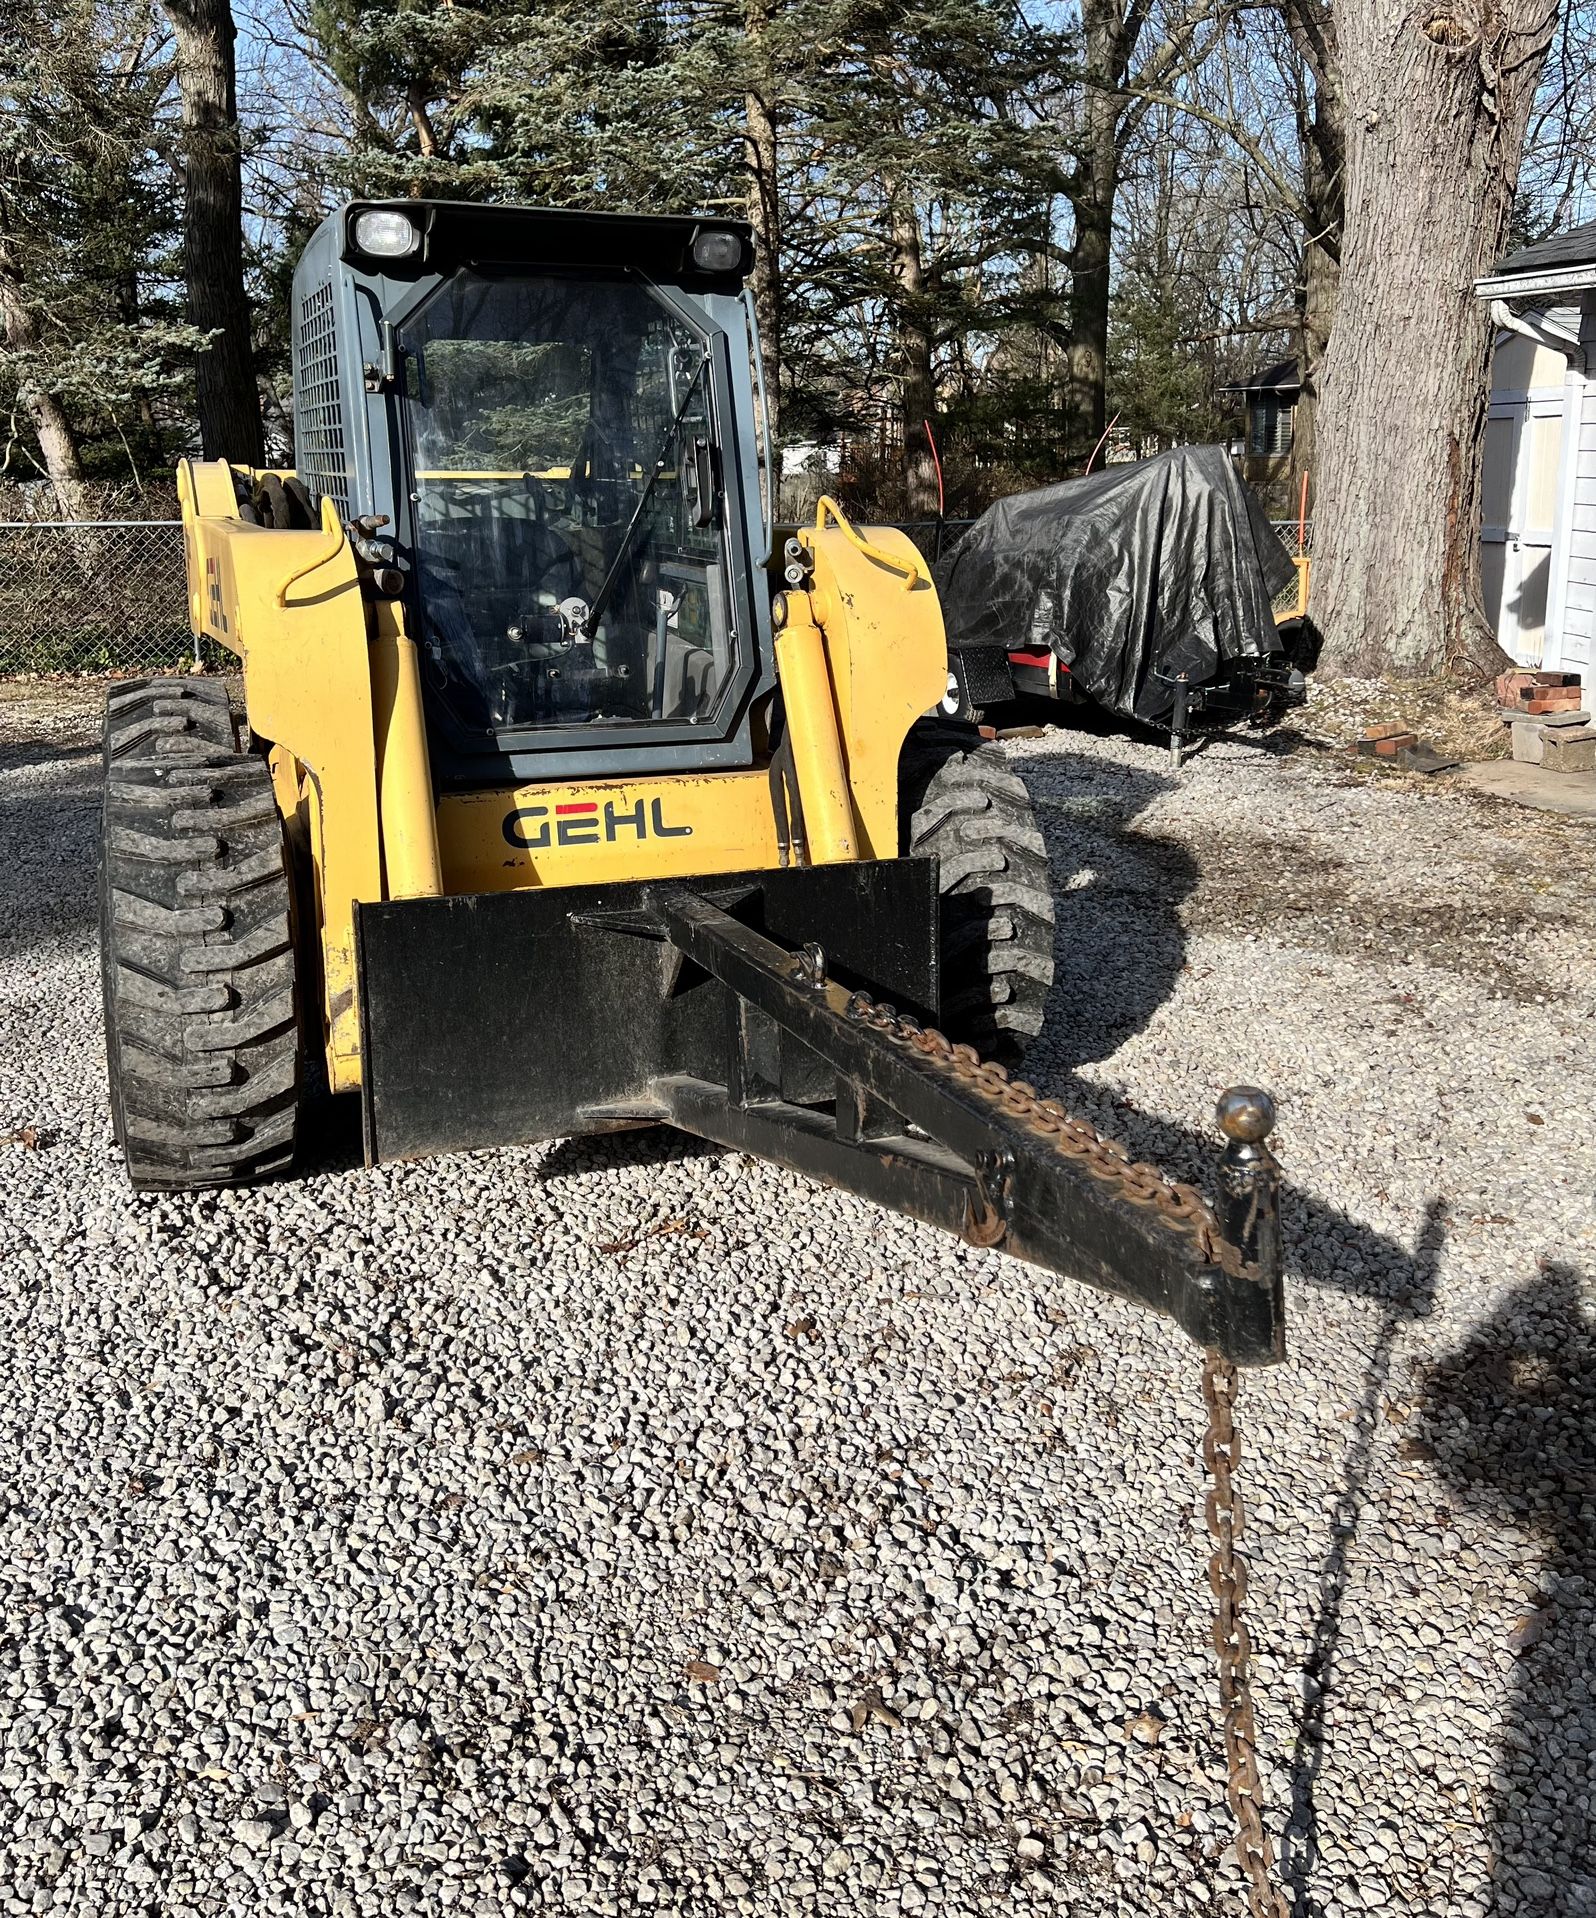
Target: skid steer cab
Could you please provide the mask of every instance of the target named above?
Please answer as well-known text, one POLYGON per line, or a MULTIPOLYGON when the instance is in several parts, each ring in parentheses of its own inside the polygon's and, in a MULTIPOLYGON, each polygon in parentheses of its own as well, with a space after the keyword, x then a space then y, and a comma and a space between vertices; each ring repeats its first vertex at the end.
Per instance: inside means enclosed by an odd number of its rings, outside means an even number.
POLYGON ((805 531, 777 534, 762 496, 758 345, 745 286, 753 243, 740 223, 411 201, 345 205, 309 241, 292 283, 295 467, 277 473, 188 461, 179 470, 192 626, 241 661, 242 713, 216 678, 121 683, 108 700, 101 907, 113 1123, 135 1186, 164 1190, 257 1180, 290 1168, 307 1074, 361 1100, 370 1162, 655 1123, 683 1127, 1172 1313, 1193 1335, 1239 1359, 1277 1356, 1282 1318, 1268 1108, 1260 1094, 1231 1099, 1221 1204, 1138 1164, 1008 1072, 1039 1031, 1052 971, 1053 908, 1045 850, 1023 784, 973 730, 931 720, 949 670, 941 612, 922 560, 898 532, 857 528, 829 501, 805 531))

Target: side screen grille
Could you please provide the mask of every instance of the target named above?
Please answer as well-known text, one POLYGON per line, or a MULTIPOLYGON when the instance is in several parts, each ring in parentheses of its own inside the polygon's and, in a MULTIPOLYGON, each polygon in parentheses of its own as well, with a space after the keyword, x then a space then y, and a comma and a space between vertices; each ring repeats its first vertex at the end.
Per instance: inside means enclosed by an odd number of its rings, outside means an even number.
POLYGON ((295 415, 296 456, 299 472, 313 494, 332 498, 342 519, 349 515, 349 483, 337 366, 334 290, 330 280, 307 295, 299 315, 295 415))

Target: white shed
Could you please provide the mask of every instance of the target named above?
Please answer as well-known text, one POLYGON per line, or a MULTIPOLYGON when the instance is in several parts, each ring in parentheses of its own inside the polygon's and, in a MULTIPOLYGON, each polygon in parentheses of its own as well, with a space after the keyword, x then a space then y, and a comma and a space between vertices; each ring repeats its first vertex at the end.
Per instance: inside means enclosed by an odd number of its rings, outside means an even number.
POLYGON ((1507 256, 1474 290, 1489 301, 1497 328, 1483 471, 1481 573, 1485 603, 1503 650, 1522 665, 1591 672, 1596 634, 1596 221, 1507 256))

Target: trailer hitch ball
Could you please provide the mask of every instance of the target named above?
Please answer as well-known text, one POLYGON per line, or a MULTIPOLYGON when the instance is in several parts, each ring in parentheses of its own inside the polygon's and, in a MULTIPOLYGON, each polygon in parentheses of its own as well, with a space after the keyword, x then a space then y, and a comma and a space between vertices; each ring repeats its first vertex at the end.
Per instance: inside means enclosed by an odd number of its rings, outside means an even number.
POLYGON ((1277 1276, 1280 1266, 1279 1203, 1280 1165, 1266 1142, 1275 1125, 1275 1109, 1271 1096, 1260 1088, 1241 1086, 1227 1089, 1218 1100, 1217 1122, 1227 1141, 1220 1166, 1225 1234, 1240 1251, 1247 1264, 1277 1276))
POLYGON ((1275 1112, 1273 1100, 1267 1092, 1255 1087, 1238 1086, 1227 1089, 1218 1100, 1217 1117, 1219 1127, 1229 1141, 1238 1145, 1257 1145, 1274 1130, 1275 1112))

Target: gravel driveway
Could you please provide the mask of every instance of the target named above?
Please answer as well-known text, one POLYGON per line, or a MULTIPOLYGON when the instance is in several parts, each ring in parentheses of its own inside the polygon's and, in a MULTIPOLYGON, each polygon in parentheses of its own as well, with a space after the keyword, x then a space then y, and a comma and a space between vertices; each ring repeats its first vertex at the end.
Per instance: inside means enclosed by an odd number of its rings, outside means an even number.
MULTIPOLYGON (((32 1124, 40 1143, 0 1146, 0 1284, 9 1325, 0 1402, 0 1912, 189 1914, 571 1911, 1235 1913, 1202 1566, 1196 1353, 1166 1324, 760 1165, 652 1134, 363 1171, 340 1129, 303 1182, 241 1195, 134 1199, 123 1186, 106 1123, 92 894, 97 772, 83 697, 0 698, 0 1132, 32 1124)), ((1060 894, 1058 991, 1036 1077, 1150 1157, 1207 1176, 1215 1091, 1254 1078, 1278 1094, 1287 1173, 1292 1358, 1245 1389, 1252 1595, 1268 1804, 1300 1913, 1596 1913, 1596 1368, 1592 1358, 1596 843, 1587 831, 1431 786, 1383 785, 1305 737, 1288 757, 1250 740, 1209 745, 1175 787, 1151 747, 1059 733, 1007 747, 1040 803, 1060 894)))

